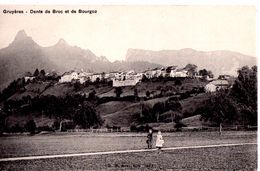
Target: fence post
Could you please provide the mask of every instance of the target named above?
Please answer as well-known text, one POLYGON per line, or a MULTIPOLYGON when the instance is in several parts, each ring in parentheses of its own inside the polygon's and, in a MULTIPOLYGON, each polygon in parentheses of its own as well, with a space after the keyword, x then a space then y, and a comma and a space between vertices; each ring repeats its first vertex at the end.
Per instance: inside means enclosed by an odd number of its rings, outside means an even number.
POLYGON ((222 132, 222 124, 220 122, 219 129, 219 133, 221 136, 222 132))

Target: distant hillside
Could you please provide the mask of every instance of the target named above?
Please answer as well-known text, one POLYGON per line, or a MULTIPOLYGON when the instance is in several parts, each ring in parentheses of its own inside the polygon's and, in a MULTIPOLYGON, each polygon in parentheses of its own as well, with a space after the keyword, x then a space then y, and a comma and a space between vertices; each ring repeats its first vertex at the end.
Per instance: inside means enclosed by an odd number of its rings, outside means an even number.
POLYGON ((21 77, 24 73, 29 71, 32 72, 37 68, 44 69, 48 72, 54 70, 60 73, 71 70, 75 70, 78 71, 83 69, 88 71, 95 72, 123 71, 124 71, 133 69, 137 71, 142 71, 147 69, 161 66, 162 65, 145 62, 128 62, 124 61, 120 62, 119 61, 111 63, 105 56, 97 57, 94 53, 87 49, 82 49, 76 46, 70 46, 65 40, 61 39, 55 45, 48 47, 42 47, 37 44, 32 38, 27 35, 24 30, 20 30, 16 35, 13 42, 7 47, 0 50, 0 70, 1 74, 0 81, 0 90, 7 86, 10 82, 17 78, 21 77))
POLYGON ((175 50, 166 50, 156 51, 137 49, 129 49, 126 56, 126 61, 146 61, 163 65, 178 65, 179 67, 183 67, 189 63, 197 65, 200 69, 204 68, 212 70, 214 75, 217 76, 220 74, 236 75, 237 68, 247 65, 251 66, 256 65, 256 58, 254 57, 235 52, 222 50, 205 52, 206 51, 197 51, 193 49, 185 48, 187 49, 175 50))

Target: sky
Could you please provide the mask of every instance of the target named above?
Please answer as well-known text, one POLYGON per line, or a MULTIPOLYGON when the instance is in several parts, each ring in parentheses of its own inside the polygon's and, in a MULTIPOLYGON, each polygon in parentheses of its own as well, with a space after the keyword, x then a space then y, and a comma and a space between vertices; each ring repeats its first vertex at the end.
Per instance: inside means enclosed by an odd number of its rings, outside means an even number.
POLYGON ((12 42, 17 32, 22 29, 40 45, 44 47, 54 45, 62 37, 68 44, 90 50, 98 56, 105 56, 111 61, 120 60, 124 60, 128 49, 133 48, 152 50, 176 50, 184 48, 192 48, 196 50, 208 51, 217 50, 229 50, 238 52, 252 56, 256 56, 256 10, 254 6, 187 6, 180 5, 176 6, 172 5, 151 6, 147 5, 143 6, 77 6, 76 5, 70 6, 6 6, 1 5, 0 10, 0 48, 3 48, 12 42), (76 10, 80 9, 85 10, 97 10, 97 14, 43 14, 30 14, 30 9, 35 10, 63 10, 76 10), (27 11, 27 13, 21 14, 4 14, 2 10, 16 10, 14 9, 27 11))

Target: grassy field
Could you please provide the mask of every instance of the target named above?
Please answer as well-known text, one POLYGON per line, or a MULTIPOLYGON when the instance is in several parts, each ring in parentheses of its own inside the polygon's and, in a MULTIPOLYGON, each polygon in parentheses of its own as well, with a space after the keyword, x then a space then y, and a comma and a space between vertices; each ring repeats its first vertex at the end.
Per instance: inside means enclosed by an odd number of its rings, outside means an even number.
MULTIPOLYGON (((96 134, 86 133, 66 133, 62 134, 37 135, 33 136, 16 136, 0 137, 0 158, 9 157, 41 155, 60 154, 105 151, 123 150, 142 149, 146 148, 146 134, 126 133, 117 133, 119 134, 111 133, 96 134)), ((164 147, 178 147, 183 146, 204 145, 217 144, 230 143, 249 143, 256 142, 256 136, 255 132, 224 132, 224 134, 220 136, 217 132, 180 132, 176 133, 163 133, 164 138, 165 142, 164 147)), ((156 138, 154 134, 154 142, 156 138)))
MULTIPOLYGON (((173 169, 176 170, 232 170, 252 170, 256 168, 257 154, 256 145, 246 145, 244 146, 220 147, 196 149, 184 149, 165 151, 159 154, 155 151, 135 153, 102 155, 61 158, 49 159, 43 159, 23 161, 0 162, 0 170, 76 170, 80 169, 101 170, 99 169, 114 170, 122 169, 143 170, 173 169)), ((93 134, 89 133, 55 133, 50 134, 30 136, 26 135, 6 136, 0 138, 0 158, 14 157, 33 156, 46 155, 67 154, 104 151, 127 150, 134 150, 146 148, 146 133, 97 133, 93 134)), ((221 136, 216 132, 187 132, 163 133, 165 143, 165 147, 173 147, 194 146, 239 143, 256 143, 256 132, 252 131, 243 132, 241 131, 224 132, 221 136)))
POLYGON ((196 149, 184 149, 169 151, 162 151, 160 154, 156 151, 134 153, 116 154, 103 155, 62 158, 32 160, 4 162, 0 163, 0 170, 169 170, 208 170, 240 170, 247 171, 256 170, 257 166, 257 155, 256 151, 257 149, 256 145, 248 145, 246 146, 223 147, 196 149))

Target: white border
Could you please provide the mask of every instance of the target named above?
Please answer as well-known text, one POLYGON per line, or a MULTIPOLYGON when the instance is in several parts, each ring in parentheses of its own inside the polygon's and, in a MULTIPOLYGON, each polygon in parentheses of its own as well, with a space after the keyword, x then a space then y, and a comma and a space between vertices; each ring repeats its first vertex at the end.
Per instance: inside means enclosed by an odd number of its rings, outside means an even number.
POLYGON ((14 0, 10 1, 6 0, 1 0, 0 4, 14 4, 27 5, 31 4, 38 5, 48 5, 46 4, 53 5, 84 5, 82 4, 89 5, 255 5, 257 4, 259 0, 180 0, 129 0, 72 0, 74 1, 68 0, 14 0))

